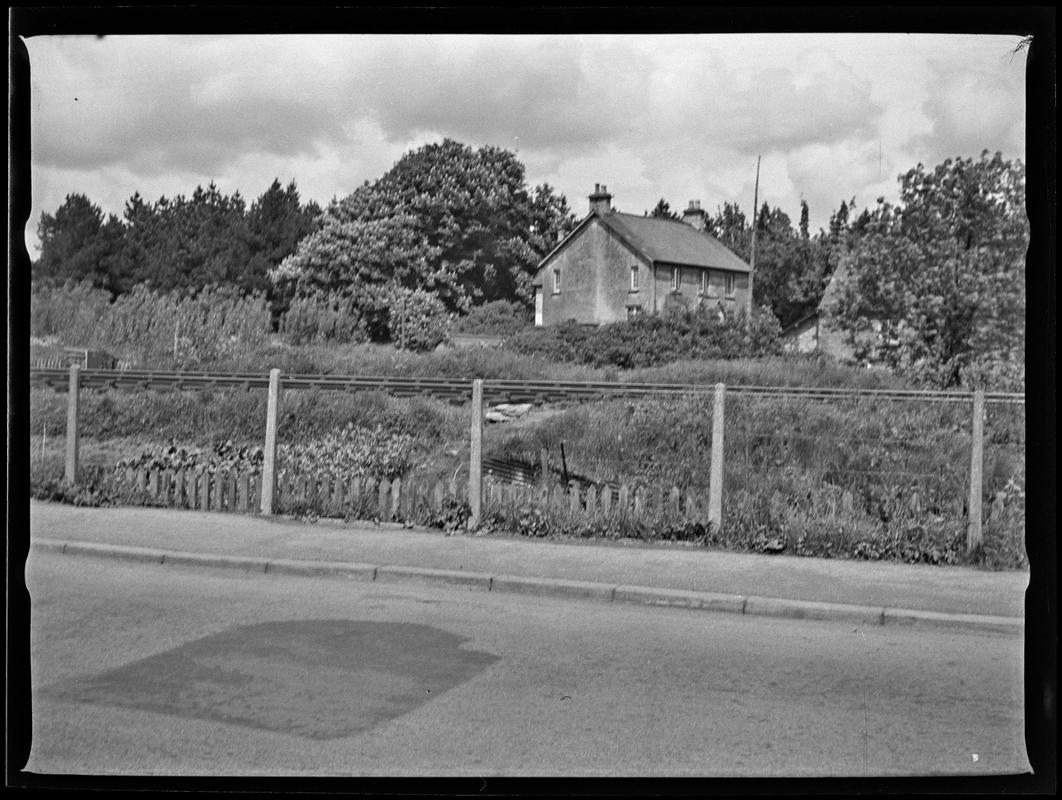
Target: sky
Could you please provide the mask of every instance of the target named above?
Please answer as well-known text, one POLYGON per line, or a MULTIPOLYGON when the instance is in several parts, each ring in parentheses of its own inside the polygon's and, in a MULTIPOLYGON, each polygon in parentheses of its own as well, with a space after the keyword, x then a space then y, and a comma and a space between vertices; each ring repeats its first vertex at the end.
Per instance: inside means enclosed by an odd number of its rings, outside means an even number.
POLYGON ((528 185, 551 184, 580 218, 588 212, 587 197, 598 183, 607 185, 615 209, 641 215, 663 198, 678 212, 695 199, 711 213, 728 201, 751 213, 758 160, 760 201, 781 207, 797 223, 802 198, 808 203, 812 231, 825 226, 842 199, 873 207, 878 197, 896 200, 899 175, 919 163, 932 167, 950 157, 976 157, 985 149, 1025 161, 1025 51, 1014 53, 1019 37, 1006 35, 924 34, 370 35, 92 36, 29 36, 32 208, 25 239, 32 258, 40 252, 36 229, 42 212, 54 213, 69 193, 82 193, 107 213, 120 214, 134 191, 149 201, 191 192, 213 180, 226 195, 238 190, 249 204, 277 178, 323 206, 382 175, 408 150, 449 137, 475 147, 490 144, 514 151, 525 166, 528 185))

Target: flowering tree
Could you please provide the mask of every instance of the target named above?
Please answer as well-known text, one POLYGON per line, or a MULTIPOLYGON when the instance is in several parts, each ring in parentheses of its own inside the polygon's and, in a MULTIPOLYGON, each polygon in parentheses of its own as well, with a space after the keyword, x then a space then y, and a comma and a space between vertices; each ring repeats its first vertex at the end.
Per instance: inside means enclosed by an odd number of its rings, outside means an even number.
POLYGON ((512 153, 496 147, 472 148, 449 139, 405 154, 381 179, 364 185, 326 210, 321 229, 303 240, 298 249, 271 273, 275 283, 288 285, 297 293, 340 290, 354 299, 372 337, 386 338, 393 287, 430 292, 451 312, 464 312, 473 304, 499 299, 531 301, 530 282, 539 261, 555 243, 559 232, 574 224, 563 197, 558 198, 547 185, 528 190, 524 182, 524 167, 512 153))
POLYGON ((865 339, 866 356, 945 387, 968 383, 974 373, 984 374, 984 364, 1011 365, 1010 376, 1024 360, 1025 259, 1029 235, 1025 206, 1025 171, 1021 161, 1010 162, 984 151, 978 159, 949 159, 931 171, 920 164, 901 177, 900 201, 896 207, 881 201, 869 220, 866 231, 843 261, 847 276, 832 311, 834 322, 854 343, 861 333, 875 328, 886 333, 865 339))

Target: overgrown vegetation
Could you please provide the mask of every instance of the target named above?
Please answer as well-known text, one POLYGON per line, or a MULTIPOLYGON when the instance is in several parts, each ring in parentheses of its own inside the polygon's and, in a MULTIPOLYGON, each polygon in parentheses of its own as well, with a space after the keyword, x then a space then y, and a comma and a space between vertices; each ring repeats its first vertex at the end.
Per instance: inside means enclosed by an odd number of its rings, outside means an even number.
MULTIPOLYGON (((137 436, 150 443, 164 444, 172 441, 187 448, 207 448, 230 440, 239 447, 261 445, 266 415, 266 393, 206 389, 198 391, 120 391, 84 392, 80 405, 80 431, 83 438, 101 440, 137 436)), ((351 426, 368 430, 379 427, 390 436, 414 436, 423 448, 437 447, 454 440, 463 441, 467 432, 467 414, 452 406, 426 398, 399 399, 373 391, 354 395, 341 392, 310 390, 286 393, 278 426, 280 443, 293 445, 323 438, 351 426)), ((44 389, 30 390, 30 431, 37 436, 46 431, 53 436, 65 429, 67 395, 44 389)))
POLYGON ((496 300, 472 308, 469 313, 458 318, 453 325, 451 332, 458 334, 509 336, 530 328, 532 324, 532 318, 527 307, 520 303, 502 300, 496 300))
POLYGON ((127 362, 161 368, 184 368, 232 358, 252 347, 269 333, 270 313, 264 294, 244 296, 232 288, 211 285, 193 294, 180 292, 160 293, 140 285, 112 302, 107 291, 92 288, 88 283, 68 284, 58 287, 43 285, 35 286, 30 297, 31 335, 41 340, 57 340, 65 344, 105 350, 127 362))
MULTIPOLYGON (((333 478, 373 477, 391 480, 407 473, 413 464, 417 441, 411 434, 387 432, 382 426, 363 428, 349 423, 341 429, 312 440, 278 444, 277 461, 280 471, 296 475, 318 474, 333 478)), ((137 470, 197 470, 232 472, 250 476, 260 474, 264 463, 263 447, 250 445, 238 446, 230 439, 207 448, 188 448, 174 444, 146 448, 138 455, 120 459, 115 466, 115 472, 123 473, 130 468, 137 470)))
MULTIPOLYGON (((902 403, 861 399, 836 402, 734 396, 727 399, 725 511, 725 530, 710 530, 703 524, 653 518, 648 525, 621 518, 596 521, 519 508, 496 523, 514 531, 533 529, 554 534, 676 538, 745 550, 847 558, 888 559, 933 563, 981 563, 998 569, 1024 566, 1024 418, 1020 407, 991 406, 986 432, 983 502, 991 514, 984 530, 985 546, 972 556, 965 553, 966 483, 969 466, 969 409, 964 405, 902 403)), ((711 396, 640 401, 612 401, 578 406, 545 419, 535 426, 487 438, 487 456, 518 457, 533 463, 543 448, 558 463, 563 442, 567 470, 595 480, 692 491, 706 497, 711 439, 711 396)))
POLYGON ((681 310, 658 316, 646 316, 596 327, 583 326, 573 322, 553 326, 528 329, 509 338, 505 346, 518 353, 541 356, 553 360, 600 367, 607 366, 625 369, 661 366, 682 359, 716 359, 757 358, 781 353, 780 330, 777 320, 768 312, 754 313, 750 320, 744 312, 720 317, 711 312, 681 310))
MULTIPOLYGON (((971 563, 993 568, 1024 567, 1024 420, 1022 407, 990 404, 986 424, 984 484, 984 545, 971 555, 965 552, 967 477, 969 465, 969 409, 967 404, 896 402, 861 398, 830 402, 731 395, 727 398, 725 528, 713 530, 703 518, 679 519, 653 513, 644 518, 587 516, 530 505, 488 509, 487 528, 532 536, 629 537, 683 541, 756 552, 929 563, 971 563)), ((558 465, 563 442, 567 470, 596 480, 706 495, 711 441, 711 396, 621 400, 582 404, 518 426, 488 426, 485 455, 536 462, 543 447, 558 465)), ((425 399, 400 400, 375 393, 297 392, 286 394, 281 426, 281 469, 393 478, 414 473, 430 481, 467 473, 467 406, 455 407, 425 399)), ((153 441, 126 438, 125 456, 151 451, 133 465, 175 466, 201 463, 214 468, 259 464, 265 393, 221 392, 87 392, 81 401, 86 444, 151 434, 153 441)), ((152 501, 115 485, 108 476, 119 458, 89 448, 84 480, 72 488, 61 482, 65 396, 37 389, 31 398, 33 433, 48 432, 51 449, 31 460, 35 496, 83 503, 152 501)), ((329 514, 324 498, 313 508, 290 507, 285 513, 329 514)))
POLYGON ((332 292, 296 297, 290 301, 288 309, 278 320, 278 329, 292 345, 299 345, 314 343, 359 343, 366 339, 361 319, 354 302, 348 295, 340 292, 332 292))

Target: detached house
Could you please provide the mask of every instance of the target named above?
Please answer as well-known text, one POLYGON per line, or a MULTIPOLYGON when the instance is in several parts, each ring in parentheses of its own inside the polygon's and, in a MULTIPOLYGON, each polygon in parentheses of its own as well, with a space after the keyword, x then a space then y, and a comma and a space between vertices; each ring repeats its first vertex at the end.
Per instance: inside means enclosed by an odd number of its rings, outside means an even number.
POLYGON ((571 320, 586 324, 599 324, 628 319, 640 314, 654 314, 673 307, 692 309, 705 306, 732 312, 747 306, 749 265, 705 231, 706 213, 692 200, 681 221, 621 213, 613 209, 607 187, 598 184, 589 198, 589 214, 541 261, 533 284, 535 292, 535 325, 544 326, 571 320))

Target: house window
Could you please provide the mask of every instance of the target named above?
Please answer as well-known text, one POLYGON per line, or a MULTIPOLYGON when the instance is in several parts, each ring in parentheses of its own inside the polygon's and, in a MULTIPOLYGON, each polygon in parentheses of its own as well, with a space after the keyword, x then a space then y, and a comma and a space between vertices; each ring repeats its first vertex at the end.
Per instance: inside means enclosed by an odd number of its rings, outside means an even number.
POLYGON ((641 306, 628 306, 627 309, 627 319, 630 320, 634 319, 640 316, 643 310, 641 306))
POLYGON ((671 274, 671 291, 678 292, 680 287, 680 268, 673 266, 671 274))
POLYGON ((700 275, 700 282, 699 295, 707 295, 709 282, 708 278, 709 274, 709 270, 701 270, 700 275))
POLYGON ((639 269, 637 265, 633 265, 630 270, 630 291, 635 292, 639 290, 639 269))
POLYGON ((553 293, 556 294, 560 293, 561 289, 561 278, 559 269, 553 269, 553 293))
POLYGON ((728 272, 725 276, 725 295, 728 297, 732 297, 735 292, 735 284, 734 275, 728 272))

